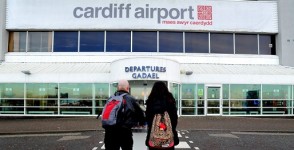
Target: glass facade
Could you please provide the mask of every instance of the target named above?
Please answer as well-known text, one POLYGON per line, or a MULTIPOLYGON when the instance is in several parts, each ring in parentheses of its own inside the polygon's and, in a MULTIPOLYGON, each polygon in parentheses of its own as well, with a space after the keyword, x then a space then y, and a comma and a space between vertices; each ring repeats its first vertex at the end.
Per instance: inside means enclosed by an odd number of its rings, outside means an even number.
POLYGON ((28 32, 28 52, 51 52, 52 50, 52 33, 50 32, 28 32))
POLYGON ((133 43, 132 52, 157 52, 157 32, 143 32, 135 31, 137 32, 133 32, 133 43))
POLYGON ((131 48, 131 32, 120 32, 109 31, 106 35, 106 52, 130 52, 131 48))
POLYGON ((183 32, 159 32, 159 52, 176 52, 180 53, 183 52, 183 32))
POLYGON ((104 52, 104 32, 93 32, 87 31, 89 32, 84 31, 82 32, 80 32, 80 52, 104 52))
POLYGON ((233 34, 225 33, 212 33, 210 34, 210 38, 211 48, 210 53, 215 53, 230 54, 234 54, 234 49, 233 34))
POLYGON ((185 35, 185 52, 188 53, 209 53, 209 34, 207 33, 202 33, 186 32, 185 35))
POLYGON ((238 54, 258 54, 258 41, 257 35, 245 34, 235 34, 235 53, 238 54))
POLYGON ((135 52, 184 53, 203 53, 226 54, 244 54, 267 55, 276 55, 275 42, 275 35, 257 34, 225 33, 216 33, 184 32, 160 31, 65 31, 39 32, 27 31, 25 32, 10 32, 9 41, 9 52, 53 52, 78 52, 135 52))
POLYGON ((54 47, 53 51, 56 52, 78 52, 78 32, 67 32, 58 31, 54 32, 54 47))
MULTIPOLYGON (((179 115, 197 116, 206 115, 255 116, 271 116, 278 115, 282 116, 293 115, 294 106, 293 105, 293 85, 250 84, 223 84, 219 86, 211 86, 203 84, 186 84, 170 83, 169 88, 176 100, 179 115)), ((59 115, 63 116, 70 115, 96 115, 100 113, 108 98, 115 90, 117 86, 107 83, 21 83, 0 83, 0 115, 43 115, 54 116, 59 115)), ((137 86, 133 86, 131 90, 135 95, 137 86)))

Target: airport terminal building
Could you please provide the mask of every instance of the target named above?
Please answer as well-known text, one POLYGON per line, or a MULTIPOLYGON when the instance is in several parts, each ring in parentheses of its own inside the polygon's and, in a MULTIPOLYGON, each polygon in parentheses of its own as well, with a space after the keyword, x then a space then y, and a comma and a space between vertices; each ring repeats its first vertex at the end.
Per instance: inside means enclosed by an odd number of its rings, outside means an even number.
POLYGON ((101 111, 107 98, 116 90, 117 80, 126 79, 130 82, 131 88, 130 93, 142 103, 147 99, 154 82, 159 81, 164 81, 175 98, 177 103, 178 112, 179 116, 293 116, 294 106, 294 13, 294 0, 184 0, 163 0, 159 1, 147 0, 143 1, 129 0, 125 1, 109 0, 100 1, 94 0, 78 0, 0 0, 0 116, 95 116, 101 111))

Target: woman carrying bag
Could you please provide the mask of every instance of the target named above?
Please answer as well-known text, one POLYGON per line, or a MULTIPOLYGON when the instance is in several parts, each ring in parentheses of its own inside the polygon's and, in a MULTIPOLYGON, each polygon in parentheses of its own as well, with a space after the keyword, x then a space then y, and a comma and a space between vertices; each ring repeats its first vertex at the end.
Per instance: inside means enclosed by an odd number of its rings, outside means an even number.
POLYGON ((158 81, 154 83, 154 84, 150 94, 146 102, 146 118, 148 127, 146 141, 145 143, 149 150, 155 150, 160 149, 173 150, 175 149, 175 145, 179 145, 179 140, 176 129, 177 125, 178 118, 176 104, 175 100, 171 93, 169 92, 167 87, 165 83, 161 81, 158 81), (164 146, 157 146, 153 144, 156 143, 156 138, 153 138, 153 132, 157 132, 157 130, 153 128, 159 127, 158 131, 160 130, 163 132, 167 131, 168 133, 169 127, 171 125, 170 129, 172 133, 173 134, 171 134, 173 138, 170 143, 169 143, 164 146), (155 124, 156 121, 155 116, 159 116, 161 120, 165 120, 162 118, 168 118, 168 121, 162 123, 158 123, 160 121, 157 121, 157 126, 155 124))

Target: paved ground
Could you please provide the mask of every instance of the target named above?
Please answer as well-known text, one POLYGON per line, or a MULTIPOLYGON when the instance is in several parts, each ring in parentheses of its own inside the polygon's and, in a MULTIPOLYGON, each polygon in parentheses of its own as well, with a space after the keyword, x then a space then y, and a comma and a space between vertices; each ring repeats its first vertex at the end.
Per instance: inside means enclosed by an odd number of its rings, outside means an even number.
MULTIPOLYGON (((294 117, 241 117, 197 117, 179 117, 178 126, 177 130, 219 130, 242 131, 252 131, 275 132, 289 132, 294 133, 294 117)), ((94 117, 6 117, 0 116, 0 134, 8 134, 31 133, 37 133, 60 132, 76 132, 85 131, 102 130, 100 121, 94 117)))

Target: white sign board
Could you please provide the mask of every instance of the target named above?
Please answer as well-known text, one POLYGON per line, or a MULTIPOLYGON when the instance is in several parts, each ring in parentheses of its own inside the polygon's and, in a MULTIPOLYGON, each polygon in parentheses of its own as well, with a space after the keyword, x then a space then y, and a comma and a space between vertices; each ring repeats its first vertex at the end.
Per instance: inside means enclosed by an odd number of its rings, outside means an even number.
POLYGON ((180 66, 178 62, 172 60, 159 58, 149 58, 145 57, 143 58, 128 58, 115 61, 111 63, 111 80, 113 81, 117 81, 122 79, 133 80, 156 80, 171 81, 180 82, 180 66))
POLYGON ((30 29, 51 30, 62 29, 66 30, 70 29, 77 30, 109 30, 113 29, 142 30, 163 30, 208 31, 224 31, 257 32, 278 33, 277 2, 271 1, 218 1, 182 0, 162 0, 158 1, 150 0, 141 1, 135 0, 128 0, 124 1, 120 0, 34 0, 9 0, 7 3, 7 29, 30 29))

